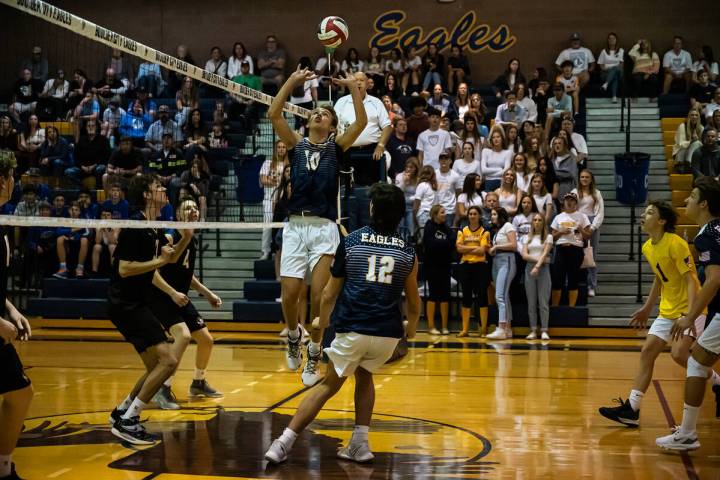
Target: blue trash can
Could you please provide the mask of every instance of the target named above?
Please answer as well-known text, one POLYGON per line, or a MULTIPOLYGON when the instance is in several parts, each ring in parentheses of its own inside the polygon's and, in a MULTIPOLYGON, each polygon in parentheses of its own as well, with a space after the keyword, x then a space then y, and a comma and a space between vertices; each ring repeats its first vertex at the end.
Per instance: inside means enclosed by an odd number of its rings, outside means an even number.
POLYGON ((617 201, 623 204, 632 205, 644 204, 647 199, 649 175, 650 154, 639 152, 627 152, 615 155, 615 174, 616 196, 617 201))

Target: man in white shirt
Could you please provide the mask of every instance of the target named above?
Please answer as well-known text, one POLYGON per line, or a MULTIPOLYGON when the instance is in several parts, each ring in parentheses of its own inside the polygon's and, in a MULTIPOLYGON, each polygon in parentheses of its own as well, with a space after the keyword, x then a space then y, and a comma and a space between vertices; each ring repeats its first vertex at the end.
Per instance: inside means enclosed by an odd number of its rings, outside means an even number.
POLYGON ((511 90, 505 92, 506 102, 498 106, 495 119, 495 124, 513 123, 519 126, 528 118, 528 114, 526 110, 517 103, 517 96, 515 91, 511 90))
MULTIPOLYGON (((353 168, 353 191, 348 197, 346 193, 346 211, 344 216, 348 217, 349 232, 370 224, 369 199, 368 195, 370 186, 376 182, 385 180, 386 172, 385 158, 384 154, 386 145, 393 130, 386 108, 380 99, 367 94, 367 76, 360 71, 354 74, 361 95, 364 99, 363 103, 367 117, 367 125, 358 138, 345 153, 345 166, 353 168)), ((338 118, 338 134, 341 135, 349 125, 355 121, 355 113, 351 95, 346 95, 338 99, 334 107, 338 118)))
POLYGON ((569 61, 573 62, 573 69, 572 73, 578 77, 581 90, 590 81, 590 72, 594 71, 595 63, 595 58, 592 52, 587 48, 581 46, 581 39, 579 33, 573 33, 570 38, 570 47, 562 51, 558 56, 555 63, 559 71, 561 64, 565 61, 569 61))
POLYGON ((450 168, 451 163, 450 156, 443 152, 439 157, 440 168, 435 170, 437 185, 436 202, 444 207, 446 212, 446 226, 453 227, 456 208, 456 200, 458 193, 462 190, 461 178, 459 174, 450 168))
POLYGON ((712 120, 713 113, 717 110, 720 110, 720 87, 717 87, 714 91, 713 99, 712 102, 707 104, 703 110, 703 114, 704 114, 708 122, 712 120))
POLYGON ((664 54, 663 59, 664 78, 663 93, 665 96, 669 93, 672 83, 681 80, 685 82, 685 91, 690 89, 692 77, 692 58, 689 52, 683 50, 683 38, 679 36, 675 36, 673 42, 673 48, 664 54))
POLYGON ((439 159, 442 153, 448 154, 454 146, 449 132, 440 128, 440 112, 434 108, 427 111, 430 125, 428 129, 420 133, 417 142, 418 158, 422 166, 429 165, 437 170, 440 166, 439 159))

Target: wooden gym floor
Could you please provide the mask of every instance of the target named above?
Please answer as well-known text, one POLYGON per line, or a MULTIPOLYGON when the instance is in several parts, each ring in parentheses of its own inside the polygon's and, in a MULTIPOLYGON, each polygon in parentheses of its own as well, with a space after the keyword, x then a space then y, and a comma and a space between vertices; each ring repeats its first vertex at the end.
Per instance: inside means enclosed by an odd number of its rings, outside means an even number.
POLYGON ((19 474, 26 479, 159 480, 235 478, 321 479, 440 478, 535 479, 720 479, 720 420, 714 418, 714 395, 707 393, 699 426, 701 449, 687 455, 661 453, 653 441, 681 419, 684 371, 673 364, 668 354, 663 354, 656 365, 654 381, 644 400, 640 429, 626 429, 599 416, 597 408, 628 394, 638 361, 642 338, 555 339, 540 344, 518 339, 490 344, 475 337, 461 341, 453 337, 433 338, 421 333, 405 358, 384 368, 376 377, 377 397, 369 441, 377 459, 371 464, 355 465, 334 458, 336 447, 350 437, 353 424, 352 380, 347 383, 298 441, 287 464, 268 469, 262 458, 265 449, 286 425, 305 394, 298 373, 286 371, 282 344, 273 333, 215 333, 217 341, 207 379, 225 394, 223 399, 188 402, 187 390, 192 374, 195 346, 189 348, 173 386, 184 408, 179 411, 145 410, 146 427, 163 439, 153 447, 133 448, 121 445, 109 432, 107 420, 111 408, 124 397, 141 372, 140 362, 132 349, 109 330, 52 330, 37 326, 35 340, 17 347, 35 387, 36 395, 15 458, 19 474))

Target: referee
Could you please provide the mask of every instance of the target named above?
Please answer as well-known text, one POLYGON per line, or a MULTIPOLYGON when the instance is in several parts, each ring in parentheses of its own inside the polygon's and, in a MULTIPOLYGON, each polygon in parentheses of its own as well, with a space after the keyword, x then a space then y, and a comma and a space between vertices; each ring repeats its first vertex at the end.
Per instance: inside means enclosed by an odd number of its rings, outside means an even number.
MULTIPOLYGON (((387 111, 381 100, 376 97, 367 94, 367 76, 360 71, 354 74, 363 102, 367 117, 367 125, 358 138, 345 153, 345 165, 353 168, 353 189, 347 200, 345 213, 348 218, 348 230, 352 232, 358 228, 369 225, 370 221, 369 204, 370 200, 368 195, 370 186, 379 181, 386 181, 385 164, 379 160, 384 158, 385 147, 393 130, 387 111)), ((338 133, 342 134, 348 126, 356 120, 351 95, 347 95, 337 100, 334 108, 338 116, 338 133)))

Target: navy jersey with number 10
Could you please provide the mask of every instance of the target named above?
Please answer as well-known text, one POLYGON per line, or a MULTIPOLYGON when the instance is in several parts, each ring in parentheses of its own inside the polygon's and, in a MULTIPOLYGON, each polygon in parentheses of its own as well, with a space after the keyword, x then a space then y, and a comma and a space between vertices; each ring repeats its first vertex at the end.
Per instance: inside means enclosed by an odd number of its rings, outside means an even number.
POLYGON ((388 235, 379 234, 369 226, 354 231, 343 239, 338 248, 331 271, 332 275, 337 278, 345 278, 345 282, 332 314, 332 323, 337 333, 347 333, 351 332, 374 336, 397 338, 401 338, 403 334, 401 304, 405 281, 412 271, 415 260, 415 250, 396 234, 388 235))

